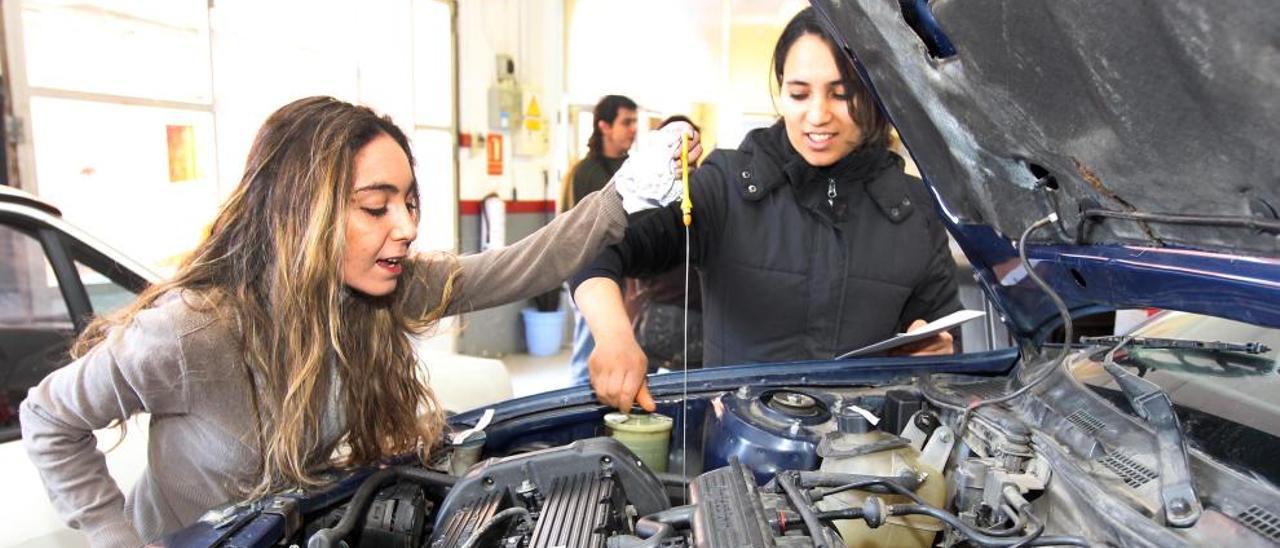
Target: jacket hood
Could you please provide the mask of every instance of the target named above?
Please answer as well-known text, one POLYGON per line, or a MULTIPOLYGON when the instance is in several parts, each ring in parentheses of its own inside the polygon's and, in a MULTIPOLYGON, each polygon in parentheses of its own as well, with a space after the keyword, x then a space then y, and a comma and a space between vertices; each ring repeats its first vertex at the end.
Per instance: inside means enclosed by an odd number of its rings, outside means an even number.
POLYGON ((1009 242, 1034 222, 1054 212, 1059 221, 1029 237, 1048 274, 1073 306, 1152 306, 1213 313, 1268 324, 1280 324, 1280 314, 1261 306, 1222 314, 1187 291, 1153 295, 1153 285, 1194 281, 1200 294, 1248 288, 1248 294, 1275 302, 1280 290, 1280 219, 1280 56, 1275 45, 1280 13, 1264 0, 1130 2, 1032 1, 817 0, 814 7, 848 53, 898 130, 937 199, 939 210, 1016 332, 1032 331, 1053 315, 1041 298, 1019 298, 1006 264, 1015 250, 1009 242), (1159 265, 1134 278, 1133 257, 1158 256, 1159 265))

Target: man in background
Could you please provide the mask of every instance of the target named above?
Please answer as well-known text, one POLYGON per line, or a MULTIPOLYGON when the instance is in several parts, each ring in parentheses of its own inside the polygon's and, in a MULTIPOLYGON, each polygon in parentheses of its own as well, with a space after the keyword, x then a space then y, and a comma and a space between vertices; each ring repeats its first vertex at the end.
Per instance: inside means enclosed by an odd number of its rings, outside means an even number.
POLYGON ((567 210, 588 194, 601 189, 621 166, 634 142, 637 134, 637 104, 629 98, 619 95, 606 95, 598 102, 593 111, 594 125, 592 135, 588 140, 588 154, 574 166, 568 177, 570 184, 566 186, 561 202, 561 210, 567 210))

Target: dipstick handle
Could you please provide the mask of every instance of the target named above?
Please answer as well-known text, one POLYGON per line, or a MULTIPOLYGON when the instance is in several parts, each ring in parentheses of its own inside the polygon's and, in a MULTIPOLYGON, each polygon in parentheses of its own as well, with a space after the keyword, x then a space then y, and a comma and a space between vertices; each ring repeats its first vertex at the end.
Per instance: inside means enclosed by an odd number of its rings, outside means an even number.
POLYGON ((692 204, 689 180, 689 169, 688 156, 689 134, 681 132, 681 165, 683 190, 681 207, 683 223, 685 227, 691 226, 692 220, 692 204))

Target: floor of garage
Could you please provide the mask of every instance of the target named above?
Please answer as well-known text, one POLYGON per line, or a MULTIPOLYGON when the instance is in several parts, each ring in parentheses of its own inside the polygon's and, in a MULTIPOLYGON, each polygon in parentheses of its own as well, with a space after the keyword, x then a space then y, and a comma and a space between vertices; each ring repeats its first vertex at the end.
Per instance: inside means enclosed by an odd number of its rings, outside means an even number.
POLYGON ((570 350, 567 346, 557 355, 542 357, 525 354, 510 354, 501 358, 510 374, 514 398, 569 387, 569 366, 570 350))

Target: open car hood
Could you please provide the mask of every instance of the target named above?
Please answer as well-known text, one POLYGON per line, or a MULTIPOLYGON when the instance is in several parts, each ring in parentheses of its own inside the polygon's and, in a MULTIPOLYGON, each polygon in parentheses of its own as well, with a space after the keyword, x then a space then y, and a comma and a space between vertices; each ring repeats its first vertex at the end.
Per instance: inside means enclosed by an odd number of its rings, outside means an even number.
POLYGON ((1031 260, 1073 306, 1156 307, 1193 311, 1280 326, 1280 240, 1277 233, 1280 190, 1280 13, 1266 0, 1123 2, 1040 0, 858 0, 816 0, 815 7, 833 29, 896 127, 938 200, 939 210, 1016 334, 1040 332, 1056 313, 1047 300, 1021 278, 1012 241, 1037 220, 1055 212, 1060 220, 1028 238, 1031 260), (1107 213, 1184 217, 1173 221, 1116 219, 1107 213))

